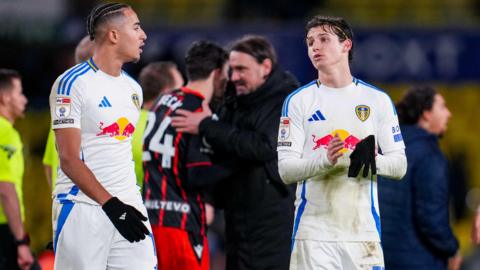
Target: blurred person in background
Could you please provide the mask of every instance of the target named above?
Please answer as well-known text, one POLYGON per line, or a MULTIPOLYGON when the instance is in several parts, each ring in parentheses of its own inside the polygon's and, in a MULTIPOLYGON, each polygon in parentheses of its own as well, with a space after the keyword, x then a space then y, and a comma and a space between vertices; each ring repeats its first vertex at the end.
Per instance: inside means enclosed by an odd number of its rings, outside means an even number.
POLYGON ((29 247, 29 237, 24 226, 25 214, 24 210, 22 185, 24 169, 23 148, 22 142, 18 133, 13 126, 16 119, 24 117, 24 111, 27 103, 27 99, 23 94, 21 79, 19 73, 13 70, 5 69, 0 69, 0 269, 30 269, 34 261, 32 254, 29 247))
POLYGON ((477 245, 480 245, 480 206, 479 206, 476 211, 472 227, 471 238, 473 243, 477 245))
POLYGON ((143 148, 142 142, 147 120, 148 112, 159 95, 167 93, 174 89, 178 89, 185 84, 182 76, 175 63, 171 62, 153 62, 141 69, 139 76, 139 83, 142 88, 144 101, 138 122, 132 138, 132 146, 133 158, 135 165, 135 171, 138 186, 142 187, 144 179, 143 164, 142 158, 143 148))
MULTIPOLYGON (((48 136, 43 158, 42 162, 44 167, 45 174, 50 188, 54 188, 57 175, 58 164, 59 166, 58 154, 55 145, 55 139, 53 129, 50 129, 48 136)), ((82 39, 76 47, 74 56, 76 65, 77 64, 87 61, 93 54, 93 46, 94 42, 90 40, 88 35, 82 39)))
POLYGON ((384 263, 380 235, 380 224, 378 207, 376 173, 400 179, 405 173, 407 164, 400 132, 391 128, 398 125, 398 120, 392 103, 388 95, 374 87, 352 76, 349 65, 353 54, 353 33, 347 22, 342 18, 337 17, 315 16, 305 26, 305 39, 309 58, 318 72, 318 79, 300 88, 287 97, 284 103, 278 136, 278 168, 283 181, 288 184, 297 183, 296 215, 294 222, 290 268, 302 270, 311 269, 384 269, 384 263), (378 146, 383 154, 376 155, 375 151, 378 146))
POLYGON ((132 158, 131 140, 140 112, 142 101, 142 93, 140 85, 121 69, 124 64, 130 62, 138 62, 147 37, 141 26, 137 15, 131 7, 122 3, 99 4, 93 8, 87 19, 87 32, 94 44, 94 55, 86 62, 76 65, 59 76, 52 87, 50 98, 50 109, 60 163, 54 194, 52 223, 54 235, 55 269, 156 269, 156 257, 150 225, 146 217, 147 213, 138 188, 132 158))
POLYGON ((143 195, 152 226, 156 246, 159 269, 192 270, 206 270, 210 269, 205 206, 205 196, 204 192, 207 187, 224 177, 225 170, 212 165, 209 154, 211 152, 200 136, 178 132, 171 125, 171 117, 175 115, 177 110, 200 111, 205 108, 217 89, 224 89, 228 78, 227 69, 228 54, 225 50, 213 43, 205 41, 200 41, 192 44, 188 50, 185 59, 185 64, 188 81, 187 85, 163 95, 157 100, 148 115, 148 121, 144 138, 144 161, 145 177, 143 195))
POLYGON ((406 152, 408 163, 407 173, 401 181, 393 181, 386 179, 379 179, 379 200, 381 209, 382 241, 385 258, 385 267, 389 270, 439 270, 443 269, 458 270, 461 263, 461 259, 458 242, 454 235, 449 222, 449 178, 447 161, 440 149, 438 141, 447 129, 447 124, 451 114, 446 105, 444 98, 430 86, 411 88, 396 105, 400 126, 406 146, 406 152))
POLYGON ((277 62, 276 52, 270 42, 265 37, 248 35, 233 42, 230 48, 229 63, 234 96, 226 97, 224 105, 220 107, 220 120, 215 116, 211 117, 211 111, 206 107, 203 112, 193 113, 179 110, 176 117, 172 117, 172 123, 178 131, 202 135, 211 146, 214 152, 214 158, 218 163, 231 159, 233 175, 217 184, 214 189, 213 198, 215 206, 224 209, 226 240, 227 269, 289 269, 290 239, 292 230, 293 210, 293 193, 281 180, 277 166, 276 139, 278 131, 278 121, 283 101, 288 94, 298 86, 297 80, 288 72, 281 69, 277 62))

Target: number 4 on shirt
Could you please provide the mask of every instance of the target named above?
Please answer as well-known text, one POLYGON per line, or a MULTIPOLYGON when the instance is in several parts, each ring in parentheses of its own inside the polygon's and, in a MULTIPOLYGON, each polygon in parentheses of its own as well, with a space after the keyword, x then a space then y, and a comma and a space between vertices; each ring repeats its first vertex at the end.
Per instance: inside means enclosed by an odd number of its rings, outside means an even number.
MULTIPOLYGON (((171 168, 171 159, 175 154, 175 149, 173 146, 173 135, 164 133, 171 122, 171 118, 167 116, 160 124, 158 128, 151 139, 149 144, 148 149, 143 152, 142 159, 144 161, 151 161, 151 155, 148 150, 162 154, 162 162, 161 166, 164 168, 171 168), (160 143, 163 139, 164 143, 160 143)), ((147 126, 144 133, 143 140, 152 132, 153 127, 155 123, 156 117, 155 113, 149 111, 148 115, 147 126)))

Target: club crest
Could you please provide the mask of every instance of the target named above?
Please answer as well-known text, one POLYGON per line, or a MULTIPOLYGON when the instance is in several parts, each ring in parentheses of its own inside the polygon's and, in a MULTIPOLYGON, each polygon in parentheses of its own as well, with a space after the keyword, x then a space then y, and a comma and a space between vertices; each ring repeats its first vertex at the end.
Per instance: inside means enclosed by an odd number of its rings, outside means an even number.
POLYGON ((355 111, 358 118, 363 122, 367 120, 370 114, 370 110, 369 106, 365 105, 359 105, 355 107, 355 111))
POLYGON ((137 108, 139 110, 141 109, 141 105, 140 103, 139 96, 137 94, 133 94, 132 97, 132 101, 133 103, 137 108))

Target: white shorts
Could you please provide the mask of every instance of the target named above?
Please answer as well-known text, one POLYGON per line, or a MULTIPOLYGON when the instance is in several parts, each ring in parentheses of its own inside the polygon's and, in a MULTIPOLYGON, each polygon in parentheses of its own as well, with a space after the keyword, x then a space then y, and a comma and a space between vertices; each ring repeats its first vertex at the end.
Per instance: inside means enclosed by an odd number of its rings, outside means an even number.
POLYGON ((320 270, 384 270, 383 252, 379 242, 326 242, 311 240, 295 240, 290 261, 290 270, 307 270, 311 269, 320 270))
MULTIPOLYGON (((85 203, 74 203, 70 201, 63 201, 63 203, 54 200, 53 205, 53 227, 55 258, 55 269, 60 270, 77 270, 134 269, 157 269, 157 262, 154 242, 152 234, 139 242, 131 243, 121 235, 99 205, 93 205, 85 203)), ((139 202, 131 205, 140 211, 143 215, 147 216, 147 212, 140 198, 139 202)), ((151 228, 148 221, 144 223, 151 232, 151 228)))

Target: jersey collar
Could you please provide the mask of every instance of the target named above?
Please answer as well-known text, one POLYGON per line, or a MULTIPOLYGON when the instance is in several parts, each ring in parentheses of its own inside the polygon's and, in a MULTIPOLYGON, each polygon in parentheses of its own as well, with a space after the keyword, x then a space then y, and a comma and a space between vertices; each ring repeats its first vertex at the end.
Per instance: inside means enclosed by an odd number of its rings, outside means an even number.
POLYGON ((87 64, 91 67, 94 72, 97 72, 99 69, 95 63, 94 62, 92 57, 87 60, 87 64))
POLYGON ((202 93, 199 92, 195 90, 185 87, 181 87, 180 90, 185 93, 194 95, 202 99, 203 101, 205 98, 202 93))

